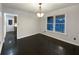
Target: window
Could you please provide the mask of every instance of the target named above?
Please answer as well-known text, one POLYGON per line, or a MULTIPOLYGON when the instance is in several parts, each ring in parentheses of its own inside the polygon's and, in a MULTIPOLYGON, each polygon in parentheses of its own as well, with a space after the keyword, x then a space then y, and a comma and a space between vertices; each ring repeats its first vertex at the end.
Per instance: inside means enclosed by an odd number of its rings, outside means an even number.
POLYGON ((60 16, 56 16, 55 21, 55 31, 64 33, 65 27, 65 15, 58 15, 60 16))
POLYGON ((12 25, 12 20, 8 20, 8 24, 11 25, 12 25))
POLYGON ((59 16, 55 16, 55 19, 52 15, 52 17, 48 17, 47 20, 47 30, 58 32, 65 33, 65 15, 57 15, 59 16))
POLYGON ((53 17, 48 17, 47 22, 47 30, 52 31, 53 31, 53 24, 54 20, 53 22, 53 17))

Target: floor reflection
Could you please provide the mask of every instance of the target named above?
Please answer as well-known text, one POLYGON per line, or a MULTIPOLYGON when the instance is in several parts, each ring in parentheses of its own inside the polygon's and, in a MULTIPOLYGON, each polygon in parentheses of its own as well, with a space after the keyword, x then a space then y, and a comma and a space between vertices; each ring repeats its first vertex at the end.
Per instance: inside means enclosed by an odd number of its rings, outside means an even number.
POLYGON ((16 47, 16 43, 15 34, 14 32, 7 32, 6 35, 5 42, 4 42, 1 54, 4 55, 15 55, 17 51, 16 47))
POLYGON ((2 49, 2 53, 0 54, 5 55, 73 55, 78 54, 79 56, 79 46, 77 46, 61 41, 60 41, 54 38, 51 38, 47 36, 40 34, 38 34, 31 36, 23 38, 17 40, 17 45, 14 37, 14 34, 12 33, 7 33, 7 36, 4 44, 2 49))

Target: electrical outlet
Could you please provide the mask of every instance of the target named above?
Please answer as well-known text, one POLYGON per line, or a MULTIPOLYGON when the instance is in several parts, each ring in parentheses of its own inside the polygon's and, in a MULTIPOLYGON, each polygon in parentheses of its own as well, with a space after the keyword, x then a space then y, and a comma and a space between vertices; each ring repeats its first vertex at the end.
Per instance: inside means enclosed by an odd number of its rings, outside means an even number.
POLYGON ((74 39, 75 40, 76 40, 75 36, 74 39))

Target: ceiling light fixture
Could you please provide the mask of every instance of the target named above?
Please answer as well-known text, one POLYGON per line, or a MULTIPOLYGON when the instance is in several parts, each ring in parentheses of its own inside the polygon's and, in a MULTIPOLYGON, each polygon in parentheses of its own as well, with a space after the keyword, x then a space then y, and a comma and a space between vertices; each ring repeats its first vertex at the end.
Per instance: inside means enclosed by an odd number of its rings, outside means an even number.
POLYGON ((42 6, 41 8, 42 3, 39 3, 39 12, 37 12, 37 17, 41 18, 42 16, 43 18, 44 14, 42 11, 42 6))

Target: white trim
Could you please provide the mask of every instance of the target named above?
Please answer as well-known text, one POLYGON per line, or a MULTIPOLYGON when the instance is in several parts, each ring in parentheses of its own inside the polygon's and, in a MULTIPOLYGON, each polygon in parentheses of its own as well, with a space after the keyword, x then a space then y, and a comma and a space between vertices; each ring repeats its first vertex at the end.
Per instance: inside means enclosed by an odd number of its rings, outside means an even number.
POLYGON ((3 44, 5 42, 1 41, 0 46, 0 55, 2 50, 3 44))
POLYGON ((61 41, 62 41, 75 45, 79 46, 79 44, 78 44, 74 42, 68 41, 58 37, 52 36, 44 33, 40 33, 50 37, 55 38, 61 41))
POLYGON ((17 14, 9 13, 5 13, 7 12, 3 13, 6 15, 17 16, 19 16, 17 14))
MULTIPOLYGON (((9 13, 4 12, 3 16, 4 14, 4 25, 6 23, 6 15, 17 16, 17 25, 18 23, 18 15, 17 14, 9 13)), ((4 31, 3 38, 3 43, 5 40, 6 32, 6 28, 4 28, 4 29, 3 33, 4 31)), ((6 25, 3 26, 7 27, 6 26, 6 25)))
POLYGON ((55 16, 52 17, 54 17, 53 20, 54 18, 53 28, 53 32, 55 32, 55 16))

